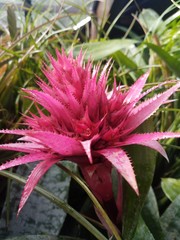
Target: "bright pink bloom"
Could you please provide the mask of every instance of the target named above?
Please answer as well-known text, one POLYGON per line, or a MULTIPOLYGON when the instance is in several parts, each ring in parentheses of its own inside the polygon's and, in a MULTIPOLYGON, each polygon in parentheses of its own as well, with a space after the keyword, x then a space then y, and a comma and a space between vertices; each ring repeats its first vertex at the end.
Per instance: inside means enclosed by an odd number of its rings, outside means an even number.
POLYGON ((0 166, 0 170, 31 162, 40 161, 34 169, 28 179, 23 192, 18 212, 21 210, 39 180, 51 166, 62 160, 70 160, 78 164, 87 183, 94 194, 98 199, 109 214, 112 220, 117 223, 121 217, 122 197, 121 181, 123 177, 138 195, 138 188, 131 161, 122 147, 133 144, 140 144, 154 149, 167 158, 167 156, 164 150, 157 140, 168 138, 180 137, 180 133, 163 132, 151 133, 134 133, 134 130, 153 114, 162 104, 166 103, 167 99, 180 87, 180 83, 178 83, 167 90, 149 99, 141 101, 147 94, 159 87, 157 86, 145 92, 141 92, 144 86, 148 76, 148 72, 142 76, 126 91, 119 88, 114 83, 114 89, 109 93, 106 87, 108 75, 108 63, 99 76, 100 66, 93 67, 90 61, 86 64, 83 63, 83 57, 81 53, 75 60, 71 53, 68 57, 64 53, 60 54, 57 50, 57 60, 49 56, 52 66, 51 68, 46 67, 43 71, 49 82, 39 79, 38 84, 41 90, 23 90, 28 94, 30 99, 36 103, 39 115, 25 116, 25 124, 30 128, 22 130, 0 130, 0 133, 11 134, 15 134, 21 136, 16 143, 4 144, 0 145, 0 149, 20 151, 26 154, 17 158, 0 166), (112 167, 116 168, 119 175, 119 191, 115 200, 112 189, 111 173, 112 167), (45 112, 37 106, 40 105, 45 112))

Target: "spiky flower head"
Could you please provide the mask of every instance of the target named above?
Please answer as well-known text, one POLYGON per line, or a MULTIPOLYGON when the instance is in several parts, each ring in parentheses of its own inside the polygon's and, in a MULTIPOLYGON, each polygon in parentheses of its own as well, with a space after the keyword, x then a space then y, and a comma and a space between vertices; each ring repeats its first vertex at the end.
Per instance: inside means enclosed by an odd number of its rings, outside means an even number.
POLYGON ((164 150, 157 140, 167 138, 180 137, 180 133, 163 132, 153 133, 134 133, 135 130, 147 119, 180 87, 180 82, 165 91, 153 97, 143 101, 144 97, 159 86, 154 87, 144 92, 142 91, 148 77, 148 72, 142 76, 128 89, 124 90, 114 84, 114 89, 110 92, 107 91, 107 80, 110 67, 108 62, 100 74, 100 66, 93 66, 91 61, 84 64, 82 52, 74 59, 71 52, 68 56, 63 52, 61 53, 57 51, 57 60, 49 55, 51 67, 44 66, 43 72, 49 82, 38 79, 39 90, 24 90, 37 107, 38 115, 32 113, 25 117, 25 124, 29 128, 12 130, 0 130, 0 133, 7 134, 13 134, 21 136, 16 143, 1 144, 0 149, 17 151, 25 153, 24 155, 14 159, 0 166, 0 170, 32 162, 39 161, 27 180, 21 199, 18 212, 22 209, 29 196, 40 179, 51 166, 62 160, 69 160, 77 163, 80 168, 86 182, 94 194, 104 206, 108 203, 114 204, 117 210, 118 214, 112 217, 117 219, 121 213, 121 201, 122 197, 121 178, 123 177, 138 195, 138 188, 132 164, 130 159, 123 147, 128 145, 137 144, 143 145, 154 149, 167 158, 167 156, 164 150), (118 199, 114 199, 112 187, 111 174, 112 166, 116 169, 119 175, 119 191, 117 195, 118 199))

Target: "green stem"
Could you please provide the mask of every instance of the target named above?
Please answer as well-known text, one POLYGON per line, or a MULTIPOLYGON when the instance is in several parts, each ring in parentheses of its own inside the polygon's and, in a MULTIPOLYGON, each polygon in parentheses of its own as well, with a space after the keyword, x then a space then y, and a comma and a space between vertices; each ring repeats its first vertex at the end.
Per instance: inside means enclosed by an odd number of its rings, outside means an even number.
MULTIPOLYGON (((107 240, 107 238, 100 232, 88 221, 80 214, 78 212, 65 202, 46 190, 39 186, 35 186, 34 190, 54 203, 59 207, 63 209, 63 210, 74 218, 88 230, 93 235, 99 240, 107 240)), ((26 180, 22 177, 18 176, 17 174, 6 171, 0 171, 0 175, 7 177, 16 181, 22 184, 26 184, 26 180)))
POLYGON ((122 240, 120 236, 116 227, 111 220, 98 201, 91 192, 88 187, 81 178, 67 168, 63 165, 60 163, 57 164, 57 165, 75 180, 84 190, 88 195, 98 210, 108 226, 112 233, 116 239, 117 240, 122 240))

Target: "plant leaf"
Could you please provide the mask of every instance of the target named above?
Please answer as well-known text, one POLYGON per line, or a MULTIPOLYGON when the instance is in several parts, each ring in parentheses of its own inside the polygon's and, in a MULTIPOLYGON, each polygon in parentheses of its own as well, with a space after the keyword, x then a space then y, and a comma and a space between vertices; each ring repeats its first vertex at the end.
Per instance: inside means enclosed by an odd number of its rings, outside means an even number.
POLYGON ((164 149, 159 142, 155 141, 157 140, 169 138, 180 138, 180 133, 166 132, 154 132, 154 133, 132 134, 124 140, 121 144, 121 146, 125 145, 123 146, 134 144, 143 145, 151 148, 157 151, 158 152, 168 160, 168 157, 164 149))
POLYGON ((150 231, 153 235, 155 240, 164 240, 164 237, 160 223, 160 219, 158 207, 156 199, 154 192, 152 188, 151 187, 148 193, 147 198, 146 198, 144 206, 142 210, 142 215, 143 219, 150 231))
POLYGON ((139 15, 138 19, 140 23, 146 30, 146 31, 153 32, 153 33, 159 31, 157 30, 162 31, 163 31, 165 27, 165 23, 164 25, 163 22, 160 16, 152 9, 143 9, 141 13, 139 15))
POLYGON ((146 73, 141 76, 141 77, 136 80, 136 82, 132 85, 127 93, 127 94, 124 100, 122 101, 125 103, 130 103, 132 101, 136 100, 139 96, 140 95, 143 88, 146 82, 149 75, 149 72, 146 73))
POLYGON ((102 41, 97 42, 83 43, 85 44, 76 45, 73 50, 73 52, 75 55, 75 56, 79 54, 79 52, 82 48, 83 51, 85 51, 85 58, 87 61, 90 57, 91 58, 94 60, 98 60, 106 57, 111 55, 116 52, 125 48, 129 48, 131 44, 132 45, 138 42, 137 40, 129 39, 116 39, 112 40, 102 41))
POLYGON ((129 184, 137 194, 139 194, 135 176, 133 168, 131 164, 131 160, 130 159, 127 155, 122 149, 114 148, 110 149, 105 149, 98 151, 101 154, 111 163, 124 178, 129 184))
POLYGON ((178 240, 180 235, 180 220, 179 222, 180 216, 180 196, 179 194, 176 198, 170 205, 166 210, 161 217, 161 224, 164 232, 165 238, 165 240, 169 240, 176 239, 178 240))
POLYGON ((161 184, 163 190, 167 197, 172 201, 174 201, 177 196, 180 195, 180 179, 167 178, 163 178, 161 184))
POLYGON ((19 206, 17 215, 19 215, 20 212, 24 205, 28 199, 31 193, 39 181, 42 176, 47 172, 50 167, 59 161, 60 160, 54 159, 48 159, 43 161, 42 161, 34 168, 27 181, 22 194, 19 206))
POLYGON ((118 50, 118 51, 112 54, 112 58, 120 65, 118 66, 122 66, 122 65, 126 67, 131 70, 137 70, 137 72, 140 76, 144 73, 143 72, 140 68, 139 70, 138 67, 136 63, 129 57, 128 57, 126 53, 125 55, 122 51, 118 50))
POLYGON ((24 164, 31 163, 29 162, 34 162, 42 160, 48 156, 46 153, 45 153, 39 152, 41 153, 33 153, 23 156, 21 156, 5 163, 1 165, 0 166, 0 171, 3 170, 17 166, 24 164))
POLYGON ((20 142, 22 143, 14 143, 2 144, 0 145, 0 149, 5 150, 16 151, 28 153, 34 152, 34 153, 38 151, 39 149, 43 149, 44 148, 43 145, 41 145, 37 143, 24 143, 20 142))
POLYGON ((177 83, 177 84, 160 94, 156 95, 155 96, 151 98, 146 100, 138 105, 138 106, 134 108, 126 124, 126 128, 130 128, 131 130, 131 131, 135 129, 142 123, 147 119, 155 112, 156 112, 161 105, 165 103, 170 96, 175 92, 177 91, 180 86, 180 83, 177 83))
POLYGON ((170 69, 179 77, 180 77, 180 70, 179 66, 180 64, 180 60, 171 55, 161 47, 153 44, 151 43, 144 43, 157 54, 167 65, 169 68, 170 69))
POLYGON ((133 238, 131 239, 134 240, 138 240, 142 239, 151 240, 155 240, 153 236, 146 225, 142 218, 143 217, 140 217, 138 222, 136 230, 133 238))
POLYGON ((15 12, 13 8, 13 6, 8 6, 7 10, 7 14, 8 26, 11 38, 14 39, 17 34, 17 25, 15 12))
MULTIPOLYGON (((122 229, 123 239, 129 240, 133 239, 134 234, 141 211, 152 181, 154 173, 155 167, 155 152, 145 147, 137 146, 128 146, 127 150, 133 162, 134 172, 135 172, 138 185, 139 189, 139 196, 137 196, 131 188, 124 181, 123 198, 123 227, 122 229)), ((153 124, 151 119, 147 120, 139 129, 140 132, 151 131, 153 124)))
POLYGON ((53 151, 58 153, 64 157, 71 156, 81 156, 84 152, 84 150, 80 142, 79 143, 76 139, 65 136, 61 134, 54 133, 46 131, 29 131, 27 134, 27 135, 37 139, 43 143, 43 145, 45 145, 53 150, 53 151))

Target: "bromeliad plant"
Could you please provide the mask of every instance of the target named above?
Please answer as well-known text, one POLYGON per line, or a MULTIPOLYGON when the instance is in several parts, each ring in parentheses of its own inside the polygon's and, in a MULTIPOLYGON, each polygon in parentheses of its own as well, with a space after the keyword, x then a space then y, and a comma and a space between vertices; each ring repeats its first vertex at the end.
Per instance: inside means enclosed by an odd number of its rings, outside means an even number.
MULTIPOLYGON (((40 161, 30 175, 26 183, 21 199, 18 211, 18 215, 40 179, 51 166, 58 163, 63 160, 69 160, 78 164, 83 177, 88 186, 100 203, 118 229, 121 229, 123 192, 122 194, 122 178, 124 178, 138 195, 139 192, 133 167, 133 159, 131 160, 124 148, 125 146, 137 144, 152 148, 157 151, 166 158, 168 158, 166 152, 157 140, 168 138, 175 138, 180 137, 180 133, 166 132, 140 133, 135 132, 138 127, 154 113, 158 110, 161 105, 167 103, 169 97, 180 87, 180 83, 177 83, 168 89, 144 101, 144 97, 166 84, 167 82, 162 83, 143 92, 143 88, 150 73, 146 73, 142 76, 128 89, 117 86, 115 81, 112 92, 107 90, 107 81, 110 70, 110 62, 106 64, 100 74, 100 65, 94 66, 90 60, 85 64, 83 60, 83 55, 81 51, 77 58, 73 58, 72 52, 68 56, 63 52, 56 51, 57 60, 50 55, 49 56, 52 67, 45 66, 43 72, 47 79, 48 83, 41 79, 37 79, 40 90, 23 90, 35 104, 39 114, 30 113, 30 116, 24 116, 24 124, 29 128, 9 130, 0 130, 1 134, 13 134, 21 136, 16 143, 1 144, 0 149, 16 151, 26 153, 21 156, 1 165, 0 170, 6 169, 31 162, 40 161), (116 170, 118 174, 118 191, 115 198, 113 191, 112 176, 111 178, 112 169, 116 170)), ((109 228, 104 221, 100 212, 96 208, 96 213, 106 229, 110 232, 109 228)))

